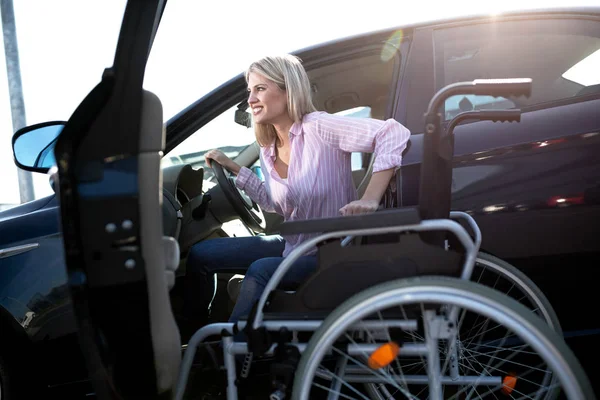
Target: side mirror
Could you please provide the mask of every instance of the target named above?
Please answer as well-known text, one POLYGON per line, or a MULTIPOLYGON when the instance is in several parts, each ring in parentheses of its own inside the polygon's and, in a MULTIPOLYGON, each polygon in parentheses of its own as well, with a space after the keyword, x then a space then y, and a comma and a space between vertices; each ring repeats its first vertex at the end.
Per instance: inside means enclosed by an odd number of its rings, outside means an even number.
POLYGON ((28 126, 17 131, 13 136, 12 145, 15 164, 22 169, 34 172, 47 173, 50 168, 56 165, 54 153, 54 147, 58 137, 65 125, 65 122, 59 121, 54 121, 28 126))

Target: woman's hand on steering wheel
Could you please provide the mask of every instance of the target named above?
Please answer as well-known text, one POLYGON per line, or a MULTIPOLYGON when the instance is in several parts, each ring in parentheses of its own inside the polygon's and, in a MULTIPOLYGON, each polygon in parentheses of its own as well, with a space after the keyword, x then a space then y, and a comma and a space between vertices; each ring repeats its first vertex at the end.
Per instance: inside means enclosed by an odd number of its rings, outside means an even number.
POLYGON ((226 168, 236 174, 240 171, 241 167, 236 163, 226 156, 219 150, 212 150, 206 153, 205 157, 208 166, 213 169, 219 188, 225 196, 235 211, 241 219, 249 228, 258 233, 264 232, 266 225, 265 219, 260 206, 256 203, 240 189, 236 185, 233 178, 229 177, 225 170, 226 168), (215 161, 212 164, 209 160, 215 161))
POLYGON ((204 155, 206 164, 208 167, 212 167, 210 160, 214 160, 215 161, 228 170, 233 173, 237 175, 241 167, 236 163, 224 154, 220 149, 214 149, 209 151, 204 155))

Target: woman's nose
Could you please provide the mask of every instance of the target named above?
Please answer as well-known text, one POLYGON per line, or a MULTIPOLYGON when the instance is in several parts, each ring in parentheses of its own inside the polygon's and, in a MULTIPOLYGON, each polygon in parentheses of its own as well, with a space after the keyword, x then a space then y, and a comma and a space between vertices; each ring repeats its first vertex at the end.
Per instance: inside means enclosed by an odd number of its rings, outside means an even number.
POLYGON ((256 103, 258 100, 254 92, 249 92, 248 103, 251 104, 256 103))

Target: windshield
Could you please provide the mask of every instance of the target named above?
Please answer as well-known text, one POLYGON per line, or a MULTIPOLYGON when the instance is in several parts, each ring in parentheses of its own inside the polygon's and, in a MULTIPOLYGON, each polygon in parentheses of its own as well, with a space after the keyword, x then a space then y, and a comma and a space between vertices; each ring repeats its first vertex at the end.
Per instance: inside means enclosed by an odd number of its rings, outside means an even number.
MULTIPOLYGON (((238 106, 234 106, 212 120, 200 129, 201 134, 194 134, 189 137, 183 142, 168 153, 166 158, 193 158, 197 156, 199 152, 203 153, 211 149, 220 148, 225 152, 236 153, 227 155, 233 159, 241 150, 255 141, 254 132, 252 128, 240 125, 234 121, 235 112, 238 106)), ((191 159, 183 162, 193 162, 191 159)))

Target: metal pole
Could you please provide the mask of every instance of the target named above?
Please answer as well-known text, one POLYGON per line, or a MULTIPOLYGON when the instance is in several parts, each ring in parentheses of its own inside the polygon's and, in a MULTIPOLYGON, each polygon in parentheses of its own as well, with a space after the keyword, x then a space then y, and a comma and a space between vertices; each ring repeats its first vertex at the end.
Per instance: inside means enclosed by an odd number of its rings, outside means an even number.
MULTIPOLYGON (((22 88, 16 31, 13 5, 12 0, 0 0, 0 10, 1 14, 8 82, 12 117, 13 133, 26 125, 25 110, 22 88)), ((21 203, 25 203, 34 199, 34 190, 31 172, 18 168, 18 177, 21 203)))

